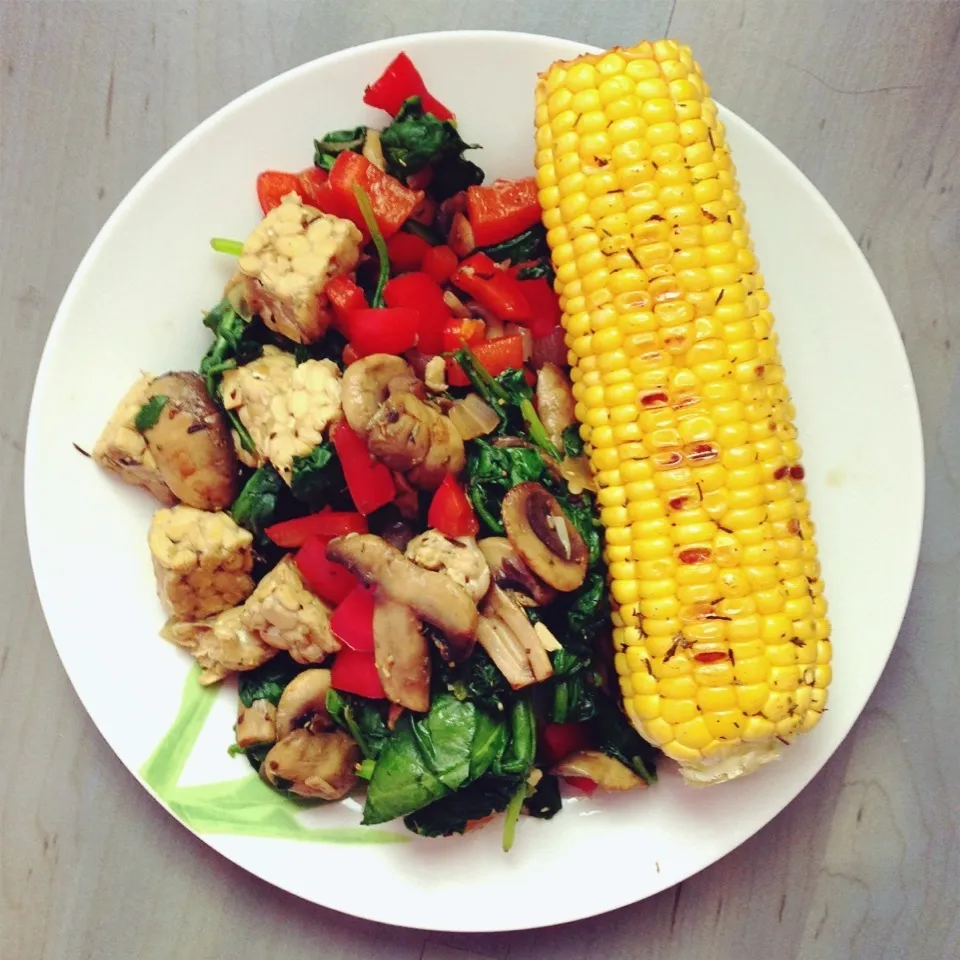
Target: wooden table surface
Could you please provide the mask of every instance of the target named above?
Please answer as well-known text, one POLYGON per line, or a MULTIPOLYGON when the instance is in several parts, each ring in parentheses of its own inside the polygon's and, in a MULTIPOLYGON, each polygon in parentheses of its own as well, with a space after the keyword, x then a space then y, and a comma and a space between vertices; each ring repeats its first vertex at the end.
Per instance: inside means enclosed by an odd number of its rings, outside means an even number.
POLYGON ((372 960, 715 958, 955 960, 960 953, 960 411, 960 4, 928 2, 607 0, 603 3, 422 0, 207 2, 0 2, 2 61, 0 404, 0 715, 0 958, 38 958, 362 958, 372 960), (573 925, 519 934, 456 936, 390 929, 348 918, 283 894, 222 859, 159 810, 106 746, 79 704, 49 641, 27 561, 21 487, 24 435, 34 372, 55 308, 80 258, 114 205, 159 156, 202 118, 263 79, 322 54, 378 37, 424 30, 493 27, 568 36, 603 46, 668 33, 694 45, 718 98, 779 145, 817 185, 857 238, 890 300, 913 366, 922 408, 928 470, 927 520, 918 577, 901 635, 880 685, 850 737, 803 794, 765 829, 721 862, 647 902, 573 925))

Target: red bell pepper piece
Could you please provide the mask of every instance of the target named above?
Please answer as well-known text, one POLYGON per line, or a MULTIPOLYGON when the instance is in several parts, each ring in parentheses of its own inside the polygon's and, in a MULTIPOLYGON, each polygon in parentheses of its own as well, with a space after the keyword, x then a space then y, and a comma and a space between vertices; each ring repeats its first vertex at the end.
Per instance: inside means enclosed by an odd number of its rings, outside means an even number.
POLYGON ((399 355, 416 345, 421 322, 420 311, 408 308, 391 308, 383 309, 368 308, 350 312, 348 320, 348 335, 359 357, 363 357, 373 353, 386 353, 399 355))
POLYGON ((326 507, 323 511, 269 526, 264 531, 269 538, 280 547, 293 548, 301 546, 311 537, 319 536, 328 538, 344 535, 348 533, 368 533, 366 518, 357 513, 341 511, 335 512, 326 507))
POLYGON ((303 579, 311 590, 324 600, 334 605, 339 604, 357 585, 357 581, 347 568, 326 557, 326 547, 330 537, 310 537, 295 555, 295 561, 303 579))
POLYGON ((353 431, 345 421, 339 421, 332 431, 331 435, 346 481, 348 490, 358 511, 365 516, 392 501, 395 494, 395 486, 391 473, 387 467, 372 457, 363 439, 353 431))
POLYGON ((550 334, 561 322, 561 311, 558 297, 547 279, 543 277, 520 280, 517 275, 527 264, 520 264, 509 268, 508 273, 517 279, 524 296, 530 306, 532 315, 528 326, 534 339, 539 339, 550 334))
POLYGON ((487 186, 470 186, 467 190, 467 213, 478 246, 488 246, 508 240, 529 229, 541 220, 541 211, 535 177, 514 180, 498 180, 487 186))
POLYGON ((391 270, 395 275, 420 270, 425 254, 432 248, 429 242, 418 235, 401 231, 394 235, 389 241, 387 246, 391 270))
POLYGON ((374 649, 373 631, 374 599, 372 591, 355 582, 354 587, 338 605, 331 616, 330 625, 331 631, 345 646, 354 651, 372 653, 374 649))
POLYGON ((300 195, 304 203, 322 209, 318 204, 324 202, 327 192, 328 173, 324 170, 315 166, 311 166, 302 171, 299 176, 301 184, 300 195))
POLYGON ((354 311, 366 308, 368 305, 362 289, 347 274, 339 274, 328 281, 323 289, 333 309, 337 327, 343 335, 347 335, 349 314, 354 311))
MULTIPOLYGON (((423 272, 408 273, 390 280, 384 290, 384 299, 389 307, 415 309, 419 315, 418 345, 421 352, 427 354, 439 354, 443 348, 443 330, 445 325, 451 318, 450 310, 443 298, 443 292, 437 283, 423 272)), ((388 352, 386 348, 382 346, 381 351, 388 352)))
POLYGON ((424 81, 414 65, 406 53, 401 52, 391 62, 380 77, 366 88, 363 99, 364 104, 385 110, 392 116, 396 115, 405 100, 413 96, 419 96, 424 112, 431 113, 440 120, 448 120, 453 118, 454 114, 427 91, 424 81))
POLYGON ((512 322, 525 325, 531 320, 532 314, 531 308, 524 295, 521 283, 482 252, 476 252, 462 262, 451 278, 451 282, 504 322, 512 322))
POLYGON ((484 341, 485 324, 483 320, 472 318, 451 318, 445 325, 443 331, 443 353, 453 353, 462 347, 464 343, 472 347, 484 341))
POLYGON ((436 491, 429 507, 427 521, 429 526, 450 537, 475 536, 479 531, 479 524, 471 504, 463 488, 452 474, 448 474, 436 491))
POLYGON ((301 182, 298 174, 269 170, 259 174, 256 184, 257 194, 264 216, 280 204, 284 196, 294 192, 299 194, 301 187, 301 182))
POLYGON ((319 168, 312 166, 299 173, 292 173, 270 170, 262 172, 257 179, 257 194, 264 215, 279 205, 283 197, 291 193, 297 193, 304 203, 329 212, 323 204, 326 191, 327 173, 319 168))
POLYGON ((568 776, 563 778, 567 783, 583 792, 589 797, 593 795, 598 788, 597 783, 588 777, 578 776, 568 776))
MULTIPOLYGON (((523 364, 523 339, 521 335, 515 334, 483 341, 469 347, 482 367, 494 377, 510 368, 521 368, 523 364)), ((448 383, 453 386, 468 386, 470 381, 455 359, 448 357, 447 374, 448 383)))
POLYGON ((588 749, 593 746, 592 739, 586 726, 581 723, 552 723, 544 726, 541 731, 539 740, 545 763, 552 765, 557 763, 578 750, 588 749))
POLYGON ((428 275, 439 284, 445 283, 457 268, 459 261, 456 255, 448 245, 444 244, 431 247, 424 255, 421 268, 428 275))
POLYGON ((344 648, 335 657, 331 670, 331 686, 335 689, 371 699, 385 699, 386 697, 372 653, 359 652, 344 648))
POLYGON ((361 155, 350 151, 343 151, 338 156, 330 173, 328 182, 335 201, 342 211, 339 215, 352 220, 359 228, 365 239, 370 238, 353 191, 353 185, 358 185, 363 189, 370 201, 378 226, 385 239, 391 238, 411 215, 423 199, 423 192, 411 190, 395 178, 381 171, 361 155))

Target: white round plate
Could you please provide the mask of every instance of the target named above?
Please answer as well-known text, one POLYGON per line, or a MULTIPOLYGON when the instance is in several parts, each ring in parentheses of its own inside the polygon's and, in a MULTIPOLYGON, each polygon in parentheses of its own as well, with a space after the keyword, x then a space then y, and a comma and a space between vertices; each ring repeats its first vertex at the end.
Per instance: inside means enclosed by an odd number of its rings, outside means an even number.
MULTIPOLYGON (((868 700, 892 648, 910 592, 920 537, 924 481, 919 415, 910 371, 892 314, 865 260, 835 213, 792 163, 746 123, 724 110, 759 257, 768 283, 798 417, 834 630, 835 674, 828 712, 816 730, 788 749, 785 758, 749 778, 707 790, 686 788, 666 761, 655 789, 608 798, 572 799, 552 822, 523 819, 512 853, 502 854, 497 827, 459 838, 391 844, 314 843, 254 834, 271 831, 252 824, 245 835, 218 833, 217 812, 191 819, 185 803, 165 803, 212 847, 256 875, 301 897, 347 913, 393 924, 441 930, 484 931, 535 927, 583 918, 645 898, 712 864, 761 828, 796 796, 837 748, 868 700)), ((195 368, 209 341, 200 313, 216 302, 230 271, 229 260, 209 250, 210 236, 245 237, 260 217, 253 182, 263 168, 300 169, 311 163, 313 138, 330 129, 386 119, 360 103, 364 88, 401 48, 409 52, 433 92, 456 111, 465 138, 484 146, 476 158, 491 178, 532 173, 533 82, 552 61, 587 51, 580 43, 527 35, 469 31, 393 39, 341 52, 297 68, 240 97, 188 134, 141 179, 107 222, 78 268, 53 324, 39 370, 29 423, 26 459, 26 510, 32 559, 43 608, 60 657, 87 711, 122 762, 137 775, 176 717, 192 661, 156 636, 164 618, 156 598, 145 536, 154 504, 146 494, 117 482, 75 451, 73 441, 88 449, 138 371, 195 368)), ((177 787, 254 776, 242 759, 228 758, 236 693, 221 691, 177 787)), ((306 826, 347 829, 360 822, 356 801, 310 812, 306 826)), ((350 840, 351 831, 314 837, 350 840)))

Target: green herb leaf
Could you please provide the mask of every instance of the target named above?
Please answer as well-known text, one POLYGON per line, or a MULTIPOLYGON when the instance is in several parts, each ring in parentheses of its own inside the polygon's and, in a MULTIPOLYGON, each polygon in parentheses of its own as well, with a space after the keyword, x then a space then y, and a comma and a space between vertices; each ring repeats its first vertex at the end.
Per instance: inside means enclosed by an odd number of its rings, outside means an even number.
POLYGON ((581 456, 584 450, 583 442, 580 436, 580 429, 579 424, 571 424, 563 431, 562 440, 565 456, 572 459, 581 456))
POLYGON ((537 451, 527 447, 495 447, 489 442, 479 438, 467 443, 467 493, 481 520, 495 535, 505 535, 501 517, 501 502, 508 491, 520 483, 542 480, 546 473, 546 465, 537 451))
POLYGON ((238 696, 245 707, 250 708, 255 701, 265 699, 277 706, 283 690, 296 675, 303 671, 304 667, 296 663, 288 654, 281 652, 261 666, 249 671, 243 671, 238 676, 238 696))
POLYGON ((514 843, 517 824, 526 795, 526 783, 522 782, 506 807, 502 841, 502 848, 505 853, 510 852, 514 843))
POLYGON ((434 697, 428 715, 413 721, 412 728, 421 753, 431 770, 448 789, 456 790, 470 778, 472 750, 476 728, 476 709, 470 701, 463 702, 445 693, 434 697))
POLYGON ((523 810, 531 817, 548 820, 555 816, 562 808, 562 800, 559 787, 559 778, 554 775, 546 774, 541 777, 537 785, 524 804, 523 810))
POLYGON ((355 128, 332 131, 328 133, 320 140, 314 140, 315 153, 314 158, 314 164, 319 168, 329 171, 333 166, 339 154, 345 151, 361 152, 367 129, 364 125, 355 128))
POLYGON ((521 234, 497 244, 480 249, 493 260, 500 262, 508 260, 513 264, 542 259, 548 256, 545 227, 538 223, 521 234))
POLYGON ((366 825, 382 823, 413 812, 447 795, 449 790, 432 771, 420 751, 409 714, 405 714, 398 722, 393 736, 386 741, 378 759, 367 792, 362 821, 366 825))
POLYGON ((649 784, 656 782, 656 760, 659 753, 639 735, 629 722, 617 703, 607 696, 598 701, 596 717, 594 723, 600 750, 623 763, 649 784))
POLYGON ((390 263, 386 243, 378 225, 369 197, 360 185, 355 183, 353 187, 353 192, 358 204, 360 211, 377 251, 379 263, 378 282, 371 303, 374 308, 383 307, 383 292, 389 276, 390 263))
POLYGON ((331 689, 327 692, 326 703, 327 710, 334 722, 350 734, 357 743, 364 757, 373 761, 377 760, 386 742, 391 738, 392 734, 387 725, 387 706, 383 703, 379 703, 331 689))
POLYGON ((294 497, 313 509, 319 509, 331 501, 345 486, 344 476, 332 442, 325 439, 307 455, 293 457, 290 489, 294 497))
POLYGON ((225 238, 215 237, 210 239, 210 245, 214 251, 236 257, 242 256, 244 245, 242 241, 225 238))
POLYGON ((470 186, 482 183, 485 174, 479 167, 463 158, 463 152, 468 149, 478 149, 477 145, 468 144, 462 139, 453 123, 437 119, 434 115, 424 112, 419 97, 410 97, 401 107, 392 123, 381 132, 381 143, 389 174, 404 179, 429 165, 434 168, 429 190, 431 196, 441 201, 470 186))
POLYGON ((272 521, 277 508, 278 499, 284 487, 283 481, 271 465, 266 464, 255 471, 246 483, 231 508, 230 513, 235 522, 257 536, 261 536, 265 527, 272 521))
POLYGON ((552 264, 549 258, 545 257, 536 262, 520 269, 516 275, 518 280, 529 280, 541 278, 547 279, 552 286, 555 276, 552 264))
POLYGON ((168 401, 168 397, 164 395, 155 395, 145 402, 136 415, 134 420, 134 424, 137 430, 142 433, 150 429, 156 425, 159 419, 161 413, 168 401))
POLYGON ((406 816, 403 823, 411 831, 425 837, 437 837, 464 833, 470 821, 478 820, 505 809, 521 785, 521 779, 515 776, 487 773, 468 786, 406 816))

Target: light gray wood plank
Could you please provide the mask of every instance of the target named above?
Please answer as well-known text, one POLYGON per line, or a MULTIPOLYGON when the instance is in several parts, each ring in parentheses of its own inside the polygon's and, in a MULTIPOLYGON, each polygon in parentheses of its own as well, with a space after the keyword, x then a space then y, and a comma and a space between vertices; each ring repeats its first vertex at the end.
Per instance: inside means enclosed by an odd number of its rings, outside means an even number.
POLYGON ((960 5, 948 2, 714 2, 710 0, 575 2, 353 2, 48 2, 0 3, 0 301, 6 308, 0 316, 0 606, 7 618, 0 639, 0 696, 6 728, 0 746, 0 955, 16 958, 192 958, 247 956, 471 959, 742 958, 769 954, 802 960, 849 958, 932 960, 960 956, 960 769, 957 758, 960 615, 960 191, 956 186, 960 140, 960 5), (773 140, 811 177, 857 237, 890 299, 916 375, 923 414, 929 473, 928 519, 916 589, 892 662, 852 736, 808 789, 774 822, 720 863, 661 896, 604 917, 545 931, 475 937, 390 930, 326 911, 274 890, 218 857, 157 809, 105 746, 72 693, 46 632, 26 563, 21 494, 23 439, 33 374, 55 307, 79 259, 108 214, 148 166, 198 121, 259 81, 330 50, 402 32, 478 27, 539 31, 607 45, 668 32, 694 45, 717 97, 773 140))

